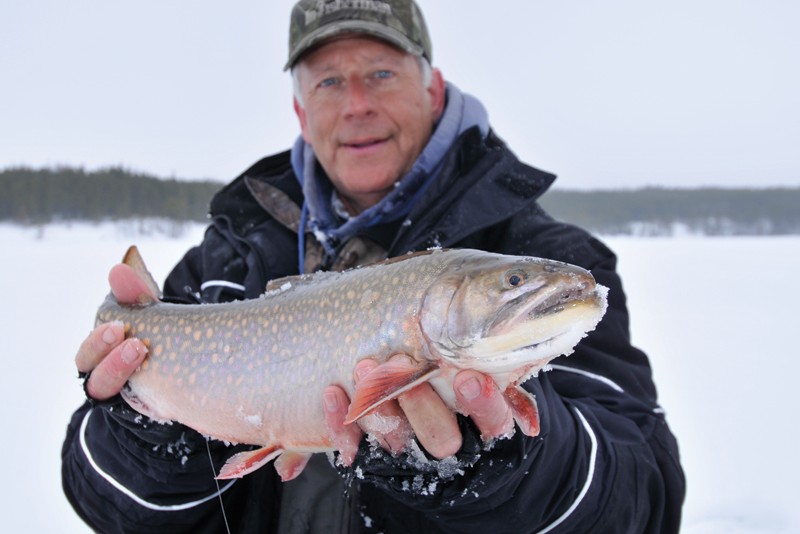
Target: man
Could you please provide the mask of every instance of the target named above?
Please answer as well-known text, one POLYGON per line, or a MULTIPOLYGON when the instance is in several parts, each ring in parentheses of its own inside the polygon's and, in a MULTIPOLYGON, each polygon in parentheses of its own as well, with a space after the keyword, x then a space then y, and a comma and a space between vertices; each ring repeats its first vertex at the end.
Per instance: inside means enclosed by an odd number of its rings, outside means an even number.
MULTIPOLYGON (((510 408, 489 377, 467 370, 457 375, 453 391, 467 416, 452 414, 430 386, 419 386, 382 410, 402 422, 390 432, 369 428, 371 448, 359 426, 342 424, 350 400, 342 389, 331 385, 321 400, 338 454, 334 466, 317 454, 296 479, 284 483, 270 466, 218 488, 212 474, 236 449, 211 441, 182 426, 153 423, 126 406, 116 394, 147 354, 142 341, 125 338, 120 324, 99 325, 83 343, 76 358, 89 400, 73 417, 62 452, 64 493, 82 518, 97 531, 216 531, 259 532, 676 532, 679 526, 684 484, 675 441, 658 406, 647 357, 630 345, 625 300, 612 252, 582 230, 553 220, 535 202, 555 178, 519 162, 490 128, 481 103, 445 82, 439 70, 431 68, 431 45, 421 12, 412 0, 299 1, 292 13, 289 63, 295 85, 295 109, 303 132, 291 151, 260 160, 216 195, 211 204, 212 222, 202 243, 188 252, 167 279, 163 293, 172 300, 216 302, 257 297, 270 279, 301 272, 343 269, 434 246, 477 248, 501 253, 549 257, 585 266, 610 290, 609 310, 597 330, 584 340, 573 355, 524 385, 538 400, 542 430, 535 439, 514 431, 510 408)), ((134 302, 150 291, 127 267, 117 265, 110 274, 111 289, 121 302, 134 302)), ((365 359, 355 369, 356 380, 376 364, 365 359)))

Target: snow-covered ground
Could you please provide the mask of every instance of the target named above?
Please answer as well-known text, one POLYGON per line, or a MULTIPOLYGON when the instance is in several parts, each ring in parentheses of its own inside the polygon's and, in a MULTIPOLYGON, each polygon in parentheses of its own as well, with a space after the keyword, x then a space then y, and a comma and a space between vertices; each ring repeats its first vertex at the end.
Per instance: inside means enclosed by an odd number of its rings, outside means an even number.
MULTIPOLYGON (((631 309, 634 342, 650 353, 662 402, 680 442, 689 487, 682 531, 692 534, 725 533, 800 533, 800 456, 795 451, 800 435, 794 402, 800 368, 796 337, 800 296, 800 237, 643 239, 614 237, 605 239, 618 253, 631 309)), ((66 422, 83 397, 72 361, 77 346, 92 327, 94 310, 107 292, 106 277, 109 267, 118 261, 129 244, 137 243, 154 276, 160 281, 188 247, 201 239, 201 227, 188 226, 182 236, 141 235, 137 227, 73 225, 27 229, 0 224, 0 274, 4 293, 0 307, 0 330, 4 347, 3 372, 0 376, 0 420, 3 426, 0 455, 4 462, 5 482, 0 490, 0 507, 5 532, 89 532, 67 504, 60 487, 60 449, 66 422)))

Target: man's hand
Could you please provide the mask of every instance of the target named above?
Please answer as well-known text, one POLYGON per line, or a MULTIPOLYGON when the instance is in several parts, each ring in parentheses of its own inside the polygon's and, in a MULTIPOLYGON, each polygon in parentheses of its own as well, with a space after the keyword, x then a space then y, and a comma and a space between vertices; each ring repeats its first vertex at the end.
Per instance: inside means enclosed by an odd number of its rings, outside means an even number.
MULTIPOLYGON (((76 366, 80 372, 91 373, 86 385, 86 391, 89 396, 97 400, 105 400, 117 394, 131 375, 141 364, 147 353, 147 349, 141 341, 135 338, 125 340, 124 328, 121 323, 112 322, 98 325, 82 343, 75 358, 76 366)), ((141 302, 155 297, 138 275, 128 265, 120 264, 113 267, 109 275, 111 290, 117 300, 121 303, 132 303, 141 302)))
MULTIPOLYGON (((422 446, 433 456, 440 459, 453 455, 460 449, 463 439, 454 414, 428 383, 423 384, 402 395, 395 401, 388 402, 355 424, 344 425, 350 401, 345 391, 336 386, 329 386, 324 393, 323 404, 326 415, 326 422, 336 447, 340 452, 345 466, 353 463, 361 437, 367 431, 388 451, 395 454, 404 450, 411 436, 415 435, 422 446)), ((476 371, 463 370, 454 379, 454 389, 457 401, 463 412, 473 420, 485 441, 509 434, 513 429, 514 421, 511 409, 492 379, 476 371)), ((358 362, 355 371, 356 382, 379 364, 369 359, 358 362)))

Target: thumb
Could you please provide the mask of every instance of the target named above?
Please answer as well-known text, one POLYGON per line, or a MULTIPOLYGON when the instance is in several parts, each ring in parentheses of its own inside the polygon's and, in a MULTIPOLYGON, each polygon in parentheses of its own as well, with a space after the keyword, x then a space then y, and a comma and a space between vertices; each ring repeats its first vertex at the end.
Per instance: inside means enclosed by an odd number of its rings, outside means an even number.
POLYGON ((157 296, 153 295, 152 291, 144 280, 129 266, 125 264, 117 264, 111 270, 108 278, 111 290, 118 302, 124 304, 143 304, 157 300, 157 296))

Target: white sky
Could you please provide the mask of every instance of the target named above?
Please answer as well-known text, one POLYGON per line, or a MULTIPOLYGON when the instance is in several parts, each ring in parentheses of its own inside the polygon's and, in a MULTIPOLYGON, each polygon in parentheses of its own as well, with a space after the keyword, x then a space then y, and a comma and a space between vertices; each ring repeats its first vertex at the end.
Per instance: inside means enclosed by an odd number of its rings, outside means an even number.
MULTIPOLYGON (((706 0, 566 2, 535 0, 420 0, 434 41, 434 62, 451 82, 485 102, 494 128, 526 162, 558 174, 560 188, 638 187, 647 185, 800 186, 800 3, 793 0, 706 0)), ((260 157, 289 147, 299 131, 291 106, 290 77, 283 71, 291 0, 136 0, 73 0, 4 0, 0 6, 0 168, 16 165, 47 166, 63 164, 89 167, 118 165, 163 176, 229 180, 260 157)))

